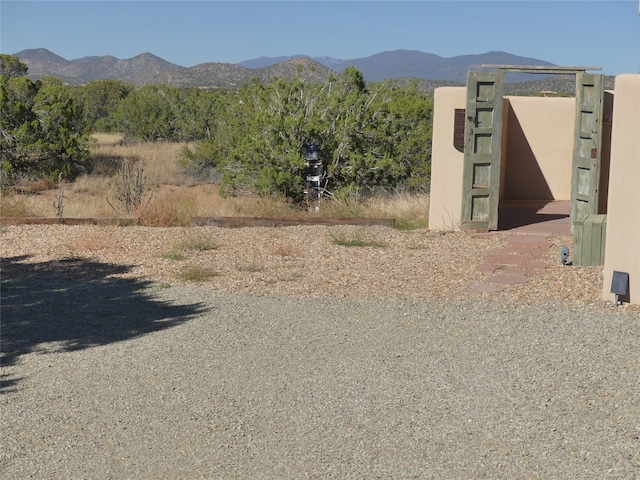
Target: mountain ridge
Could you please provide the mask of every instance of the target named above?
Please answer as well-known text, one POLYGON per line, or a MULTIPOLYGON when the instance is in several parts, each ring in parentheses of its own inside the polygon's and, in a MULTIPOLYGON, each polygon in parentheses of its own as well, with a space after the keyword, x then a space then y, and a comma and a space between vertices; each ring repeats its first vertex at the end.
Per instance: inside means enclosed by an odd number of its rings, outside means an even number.
MULTIPOLYGON (((110 79, 123 81, 138 86, 161 83, 179 87, 220 88, 238 88, 241 84, 256 78, 264 81, 274 77, 286 79, 298 78, 304 81, 323 82, 334 72, 340 72, 351 65, 361 71, 366 81, 417 79, 431 87, 442 85, 465 84, 468 70, 477 70, 484 64, 535 65, 554 66, 550 62, 499 51, 447 57, 415 50, 402 49, 382 52, 363 58, 345 60, 328 57, 311 57, 303 55, 272 57, 261 57, 236 64, 215 62, 206 62, 190 67, 186 67, 171 63, 149 52, 145 52, 128 59, 120 59, 112 55, 98 56, 86 56, 78 59, 68 60, 44 48, 24 50, 15 54, 28 68, 28 76, 34 81, 50 74, 72 85, 79 85, 95 80, 110 79)), ((548 78, 550 75, 509 74, 506 82, 515 83, 548 78)))

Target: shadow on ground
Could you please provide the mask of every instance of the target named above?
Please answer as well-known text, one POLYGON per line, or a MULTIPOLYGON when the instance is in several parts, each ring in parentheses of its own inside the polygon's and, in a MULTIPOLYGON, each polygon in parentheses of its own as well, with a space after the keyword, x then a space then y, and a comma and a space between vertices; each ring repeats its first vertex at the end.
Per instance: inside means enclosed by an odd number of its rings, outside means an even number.
MULTIPOLYGON (((130 339, 182 324, 205 310, 203 304, 178 305, 156 299, 149 293, 150 282, 120 277, 132 267, 97 262, 82 258, 73 258, 37 263, 27 263, 27 256, 2 259, 1 320, 1 348, 0 358, 3 366, 13 365, 19 357, 45 348, 54 351, 73 351, 130 339)), ((21 378, 4 375, 0 384, 0 393, 13 390, 21 378)))

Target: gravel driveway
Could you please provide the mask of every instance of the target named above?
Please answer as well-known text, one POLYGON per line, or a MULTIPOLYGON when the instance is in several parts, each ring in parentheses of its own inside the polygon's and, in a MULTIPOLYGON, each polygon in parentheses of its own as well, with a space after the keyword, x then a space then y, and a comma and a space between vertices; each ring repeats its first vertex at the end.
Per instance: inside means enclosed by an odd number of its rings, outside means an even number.
POLYGON ((27 254, 18 258, 12 230, 3 235, 2 343, 1 438, 0 470, 4 478, 74 479, 317 478, 638 478, 640 474, 640 317, 638 309, 544 299, 526 304, 478 295, 431 298, 310 296, 221 290, 206 284, 165 283, 130 275, 131 266, 82 258, 30 261, 27 254))

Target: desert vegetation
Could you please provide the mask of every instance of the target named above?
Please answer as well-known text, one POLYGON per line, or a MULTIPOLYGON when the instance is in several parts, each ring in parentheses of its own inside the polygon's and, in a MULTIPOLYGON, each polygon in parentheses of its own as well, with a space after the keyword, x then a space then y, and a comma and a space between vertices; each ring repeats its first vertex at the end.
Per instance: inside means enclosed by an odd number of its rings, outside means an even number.
POLYGON ((14 57, 2 55, 0 65, 0 103, 2 107, 0 146, 1 162, 2 216, 111 217, 135 217, 144 225, 187 225, 194 216, 286 216, 306 214, 301 196, 304 164, 302 153, 304 144, 319 144, 326 169, 326 195, 314 215, 339 216, 381 216, 397 218, 400 228, 426 227, 430 166, 432 98, 411 84, 402 87, 383 82, 368 85, 353 67, 323 83, 308 83, 298 80, 251 81, 235 91, 205 91, 157 85, 135 88, 118 81, 102 80, 76 87, 66 86, 52 76, 32 83, 26 76, 26 67, 14 57))
MULTIPOLYGON (((185 172, 180 163, 182 149, 188 146, 184 143, 156 142, 125 142, 120 134, 93 134, 95 143, 88 161, 93 165, 93 173, 80 175, 72 182, 63 182, 63 216, 75 218, 108 217, 135 217, 145 226, 180 226, 189 225, 193 217, 262 216, 270 217, 311 215, 329 217, 386 217, 396 219, 397 227, 403 229, 425 228, 427 224, 429 194, 422 192, 381 191, 374 195, 359 197, 355 195, 341 199, 324 199, 320 211, 311 213, 282 196, 246 195, 222 196, 218 184, 196 180, 185 172), (136 181, 138 169, 142 172, 142 200, 127 212, 119 204, 116 198, 118 182, 127 182, 131 187, 136 181), (128 176, 122 176, 122 164, 129 162, 128 176)), ((41 180, 24 180, 16 184, 14 189, 3 193, 0 213, 2 217, 56 217, 55 203, 59 201, 60 187, 55 181, 41 180)))

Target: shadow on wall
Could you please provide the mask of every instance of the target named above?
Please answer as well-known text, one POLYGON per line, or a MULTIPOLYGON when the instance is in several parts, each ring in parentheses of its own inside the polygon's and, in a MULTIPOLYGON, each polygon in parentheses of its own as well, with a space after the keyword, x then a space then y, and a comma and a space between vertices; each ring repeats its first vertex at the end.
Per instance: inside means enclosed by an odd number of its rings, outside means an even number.
MULTIPOLYGON (((34 352, 46 346, 47 351, 63 352, 73 351, 130 339, 181 324, 206 310, 201 304, 177 305, 155 300, 145 292, 151 282, 116 277, 129 271, 131 267, 97 262, 75 258, 38 263, 26 263, 27 256, 2 259, 2 286, 1 293, 2 347, 0 357, 3 366, 14 365, 20 356, 34 352)), ((15 389, 20 377, 2 377, 0 387, 0 393, 5 393, 15 389)))
POLYGON ((513 107, 509 103, 508 108, 507 131, 507 141, 505 162, 504 199, 531 200, 553 200, 553 194, 546 180, 527 138, 513 107))
POLYGON ((605 214, 607 212, 610 168, 611 147, 613 108, 614 97, 612 93, 605 91, 603 102, 602 146, 600 180, 599 195, 599 213, 605 214))

